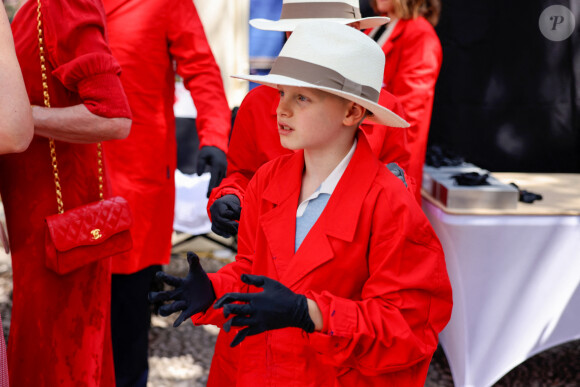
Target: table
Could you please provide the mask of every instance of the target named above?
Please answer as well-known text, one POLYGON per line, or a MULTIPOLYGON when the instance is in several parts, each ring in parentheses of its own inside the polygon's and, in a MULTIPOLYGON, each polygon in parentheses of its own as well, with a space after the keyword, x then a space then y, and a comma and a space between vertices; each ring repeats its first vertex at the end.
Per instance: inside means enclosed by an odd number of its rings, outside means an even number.
POLYGON ((440 335, 440 343, 446 354, 456 386, 468 386, 481 387, 490 386, 513 368, 539 352, 562 343, 580 338, 580 174, 546 174, 492 173, 495 177, 507 183, 514 182, 521 188, 543 195, 543 200, 532 204, 518 203, 517 209, 507 211, 485 210, 450 211, 424 192, 423 208, 444 248, 448 271, 453 289, 454 306, 450 322, 440 335))

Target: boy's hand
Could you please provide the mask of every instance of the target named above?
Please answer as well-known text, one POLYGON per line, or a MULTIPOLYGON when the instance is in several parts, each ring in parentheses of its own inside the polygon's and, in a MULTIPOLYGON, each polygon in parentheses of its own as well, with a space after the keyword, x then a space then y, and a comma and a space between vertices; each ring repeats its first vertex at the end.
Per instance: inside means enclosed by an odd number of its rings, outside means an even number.
POLYGON ((240 201, 236 195, 230 194, 231 195, 226 195, 216 200, 215 201, 210 208, 210 211, 212 219, 212 231, 218 235, 224 237, 228 237, 237 235, 238 229, 238 222, 240 218, 241 210, 240 201))
POLYGON ((205 146, 200 149, 197 161, 197 175, 200 176, 208 169, 211 175, 207 193, 207 197, 209 198, 212 189, 218 186, 226 174, 227 166, 227 160, 225 152, 218 148, 213 146, 205 146))
POLYGON ((291 327, 298 327, 310 333, 314 331, 314 324, 309 314, 306 297, 293 292, 279 282, 264 276, 244 274, 240 277, 244 283, 264 288, 263 292, 255 293, 227 293, 215 303, 214 308, 223 307, 224 316, 227 318, 230 314, 234 314, 233 318, 227 321, 223 328, 227 333, 234 326, 246 326, 235 337, 230 346, 235 347, 247 336, 255 335, 270 330, 291 327), (232 302, 243 302, 243 304, 236 304, 232 302))
POLYGON ((216 298, 211 282, 205 272, 200 265, 198 255, 188 251, 187 258, 189 265, 189 274, 183 279, 172 276, 160 271, 156 273, 157 277, 167 284, 175 287, 175 290, 149 293, 149 301, 152 303, 168 301, 173 301, 172 303, 164 305, 159 308, 159 314, 164 317, 176 312, 181 311, 181 313, 172 326, 177 327, 186 319, 197 313, 202 312, 208 309, 216 298))

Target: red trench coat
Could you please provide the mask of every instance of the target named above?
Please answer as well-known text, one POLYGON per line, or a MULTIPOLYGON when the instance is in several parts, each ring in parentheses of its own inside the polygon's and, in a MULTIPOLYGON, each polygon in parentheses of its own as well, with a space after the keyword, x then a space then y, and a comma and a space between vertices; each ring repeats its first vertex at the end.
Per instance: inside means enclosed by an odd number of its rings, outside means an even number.
POLYGON ((411 126, 407 130, 408 146, 411 154, 410 167, 406 172, 414 179, 417 201, 421 201, 420 193, 422 177, 422 168, 424 163, 434 97, 435 86, 442 63, 442 48, 435 31, 429 22, 423 16, 415 19, 398 20, 395 28, 382 48, 386 58, 383 87, 398 98, 401 102, 407 115, 407 120, 411 126))
MULTIPOLYGON (((431 357, 437 346, 438 335, 450 318, 452 299, 442 248, 428 221, 412 196, 397 179, 373 154, 364 136, 359 134, 359 142, 353 157, 324 210, 296 253, 294 253, 296 212, 304 164, 302 151, 276 159, 260 169, 250 183, 244 198, 244 211, 241 219, 237 260, 210 276, 217 298, 230 291, 248 291, 248 286, 238 281, 241 273, 265 275, 281 282, 292 290, 316 301, 322 312, 324 326, 321 332, 307 334, 296 328, 286 328, 248 337, 240 344, 239 369, 234 379, 237 386, 423 386, 431 357)), ((206 313, 193 316, 194 324, 224 324, 222 311, 211 308, 206 313)))
MULTIPOLYGON (((57 213, 54 181, 48 139, 35 135, 33 141, 24 153, 0 156, 0 188, 5 209, 12 250, 13 288, 12 318, 8 343, 8 359, 11 385, 43 387, 64 386, 115 386, 110 328, 111 259, 104 259, 62 276, 50 271, 45 264, 45 217, 57 213)), ((42 10, 47 58, 47 70, 51 107, 65 107, 83 103, 94 114, 105 117, 130 117, 130 110, 118 76, 122 69, 111 54, 106 39, 104 11, 99 0, 42 0, 42 10)), ((65 211, 98 200, 97 149, 95 144, 76 144, 56 141, 56 145, 65 211)), ((36 1, 27 1, 19 10, 12 24, 16 50, 31 104, 43 106, 43 99, 36 22, 36 1)))
MULTIPOLYGON (((222 181, 219 187, 212 190, 207 207, 210 218, 209 209, 215 200, 228 194, 233 194, 242 199, 249 181, 260 166, 281 155, 294 153, 281 146, 277 127, 276 110, 279 100, 279 93, 276 89, 265 86, 259 86, 249 92, 243 101, 238 112, 232 133, 228 155, 228 167, 227 176, 222 181)), ((387 127, 365 120, 361 126, 367 137, 374 153, 385 163, 395 162, 406 171, 409 165, 410 153, 407 146, 407 139, 406 128, 397 128, 387 127)), ((382 91, 380 95, 379 103, 405 119, 405 113, 398 99, 389 93, 382 91)))
POLYGON ((231 113, 227 104, 220 73, 205 36, 204 30, 192 0, 173 0, 169 2, 161 0, 104 0, 109 32, 111 50, 123 69, 121 78, 133 115, 133 122, 130 135, 124 140, 107 142, 104 146, 114 194, 123 196, 128 200, 134 218, 132 230, 133 248, 128 259, 113 261, 113 273, 130 274, 155 264, 167 264, 170 258, 171 238, 173 227, 175 192, 174 173, 177 161, 176 151, 175 122, 173 110, 175 73, 173 65, 175 60, 177 73, 184 79, 185 87, 191 92, 198 111, 197 124, 200 146, 215 146, 226 152, 231 125, 230 120, 231 113))

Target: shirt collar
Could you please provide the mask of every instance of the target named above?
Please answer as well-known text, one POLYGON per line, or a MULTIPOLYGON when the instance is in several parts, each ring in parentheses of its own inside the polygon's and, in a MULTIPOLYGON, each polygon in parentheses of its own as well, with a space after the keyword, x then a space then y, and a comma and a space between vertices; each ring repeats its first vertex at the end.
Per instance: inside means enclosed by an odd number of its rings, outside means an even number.
POLYGON ((331 195, 336 187, 339 181, 346 169, 356 149, 358 139, 357 141, 356 137, 355 140, 351 148, 347 154, 342 160, 334 169, 329 175, 321 184, 315 192, 302 202, 299 204, 297 211, 297 216, 300 217, 304 212, 307 206, 309 201, 317 198, 322 193, 331 195))

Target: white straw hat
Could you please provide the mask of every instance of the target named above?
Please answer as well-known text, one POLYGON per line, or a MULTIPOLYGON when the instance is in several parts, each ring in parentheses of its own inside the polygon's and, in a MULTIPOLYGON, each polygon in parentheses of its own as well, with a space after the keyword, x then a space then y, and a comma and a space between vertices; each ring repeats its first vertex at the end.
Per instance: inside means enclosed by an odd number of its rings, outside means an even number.
POLYGON ((374 114, 368 119, 393 127, 409 127, 408 123, 390 110, 378 104, 379 96, 383 79, 385 60, 385 56, 381 48, 369 37, 356 29, 334 22, 317 20, 302 23, 298 25, 283 47, 269 74, 261 76, 237 75, 232 77, 247 80, 276 88, 279 85, 302 87, 318 89, 360 104, 374 114))
POLYGON ((359 6, 359 0, 320 0, 316 1, 302 0, 283 0, 282 11, 279 21, 275 21, 264 19, 254 19, 250 20, 250 24, 254 27, 262 30, 281 31, 293 31, 298 24, 302 22, 314 19, 319 20, 327 20, 345 24, 360 22, 360 29, 366 29, 382 25, 391 20, 387 17, 372 17, 362 18, 359 6))

